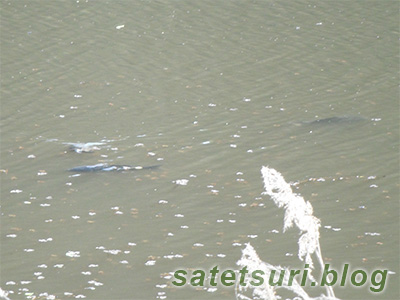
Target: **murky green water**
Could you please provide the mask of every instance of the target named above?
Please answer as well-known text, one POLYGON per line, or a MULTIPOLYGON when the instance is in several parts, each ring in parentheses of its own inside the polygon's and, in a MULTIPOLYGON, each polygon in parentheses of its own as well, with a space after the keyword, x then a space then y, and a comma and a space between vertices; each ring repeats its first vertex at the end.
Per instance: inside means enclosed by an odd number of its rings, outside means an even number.
POLYGON ((315 215, 322 220, 321 241, 324 260, 339 267, 346 263, 365 270, 386 269, 392 271, 385 292, 374 296, 365 287, 357 289, 349 285, 334 291, 342 299, 399 299, 399 136, 398 53, 399 5, 397 1, 327 1, 323 2, 157 1, 1 1, 1 289, 8 291, 10 299, 156 299, 235 299, 234 289, 219 286, 215 289, 176 288, 171 283, 171 272, 180 269, 235 269, 245 243, 251 242, 263 261, 299 268, 303 265, 297 258, 297 229, 282 233, 283 213, 262 193, 261 166, 267 165, 280 171, 287 181, 300 182, 294 189, 312 203, 315 215), (159 170, 117 173, 93 173, 77 176, 65 170, 77 166, 98 163, 141 165, 161 164, 159 170), (67 151, 67 142, 105 142, 98 152, 79 154, 67 151), (349 118, 349 122, 303 123, 331 117, 349 118), (176 184, 179 179, 188 179, 187 185, 176 184))

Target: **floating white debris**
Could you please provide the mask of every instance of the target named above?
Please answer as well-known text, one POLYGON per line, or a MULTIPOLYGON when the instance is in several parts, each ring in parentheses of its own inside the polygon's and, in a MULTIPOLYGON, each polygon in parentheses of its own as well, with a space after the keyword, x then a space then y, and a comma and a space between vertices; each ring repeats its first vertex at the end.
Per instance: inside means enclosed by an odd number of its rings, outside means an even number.
POLYGON ((158 288, 159 288, 163 289, 167 287, 169 285, 165 284, 159 284, 155 286, 158 288))
POLYGON ((154 260, 150 260, 146 262, 145 265, 147 266, 151 266, 155 265, 156 261, 154 260))
POLYGON ((66 256, 70 257, 74 257, 75 258, 80 257, 80 251, 68 251, 67 253, 66 251, 66 256))
POLYGON ((85 298, 87 297, 81 294, 79 294, 74 297, 78 299, 80 298, 82 299, 85 298))
POLYGON ((171 255, 166 255, 162 257, 166 259, 182 258, 183 258, 183 255, 179 254, 169 254, 171 255))
POLYGON ((37 241, 44 243, 53 241, 53 239, 52 238, 48 238, 46 239, 40 239, 37 241))
POLYGON ((125 25, 120 25, 116 26, 117 31, 118 30, 121 29, 125 27, 125 25))
POLYGON ((63 268, 64 266, 64 264, 56 264, 52 267, 57 268, 63 268))
POLYGON ((365 235, 374 236, 379 236, 382 234, 375 232, 365 232, 365 235))
POLYGON ((11 190, 10 193, 21 193, 24 191, 17 189, 13 190, 11 190))
POLYGON ((172 274, 170 273, 166 275, 162 275, 163 278, 168 280, 172 278, 172 274))
POLYGON ((42 264, 37 266, 39 268, 47 268, 47 265, 46 264, 42 264))
POLYGON ((111 249, 113 250, 105 250, 102 252, 114 255, 116 255, 122 252, 120 251, 122 250, 115 249, 111 249))
POLYGON ((189 181, 188 179, 179 179, 172 182, 176 183, 174 184, 181 185, 187 185, 189 181))
POLYGON ((95 280, 90 280, 92 281, 88 281, 88 283, 96 286, 101 286, 104 284, 95 280))

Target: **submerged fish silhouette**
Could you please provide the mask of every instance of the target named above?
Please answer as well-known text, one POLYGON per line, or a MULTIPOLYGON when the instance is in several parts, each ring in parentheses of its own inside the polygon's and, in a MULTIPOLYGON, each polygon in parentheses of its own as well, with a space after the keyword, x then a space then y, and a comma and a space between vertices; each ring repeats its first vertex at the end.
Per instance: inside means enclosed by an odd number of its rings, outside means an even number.
POLYGON ((367 120, 367 119, 361 116, 337 116, 333 117, 325 118, 311 121, 305 121, 292 123, 298 126, 303 125, 317 125, 344 124, 348 124, 355 123, 361 121, 367 120))
POLYGON ((147 166, 141 166, 119 165, 110 165, 102 163, 99 163, 101 164, 80 166, 69 169, 68 171, 75 172, 99 172, 120 171, 141 170, 151 169, 154 169, 159 167, 159 165, 147 166))

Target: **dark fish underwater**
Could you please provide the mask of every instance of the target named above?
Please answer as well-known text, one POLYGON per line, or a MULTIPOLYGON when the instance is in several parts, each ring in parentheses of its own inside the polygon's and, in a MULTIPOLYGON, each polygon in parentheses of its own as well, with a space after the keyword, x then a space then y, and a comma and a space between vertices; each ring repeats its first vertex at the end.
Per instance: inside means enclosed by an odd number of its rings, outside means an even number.
POLYGON ((149 170, 158 168, 161 165, 145 166, 141 166, 119 165, 110 165, 102 163, 99 163, 101 164, 80 166, 69 169, 68 170, 68 171, 73 172, 99 172, 124 171, 145 170, 149 170))
POLYGON ((298 126, 305 125, 325 125, 346 124, 350 124, 368 120, 367 118, 360 116, 337 116, 333 117, 325 118, 311 121, 307 121, 295 122, 293 124, 298 126))

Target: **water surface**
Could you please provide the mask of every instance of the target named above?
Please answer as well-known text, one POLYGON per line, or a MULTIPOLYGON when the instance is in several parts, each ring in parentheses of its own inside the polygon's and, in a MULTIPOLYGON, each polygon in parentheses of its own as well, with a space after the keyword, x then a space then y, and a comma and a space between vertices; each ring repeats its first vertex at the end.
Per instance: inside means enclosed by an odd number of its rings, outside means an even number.
MULTIPOLYGON (((297 258, 297 229, 282 233, 283 213, 262 193, 261 166, 268 165, 282 173, 287 181, 297 182, 294 189, 312 203, 315 215, 322 220, 320 241, 324 258, 339 267, 344 263, 370 271, 379 268, 389 269, 393 274, 381 299, 399 299, 399 192, 398 1, 354 1, 298 2, 180 1, 93 1, 57 2, 3 1, 1 15, 1 288, 8 291, 11 299, 155 299, 234 299, 234 288, 200 289, 176 288, 171 285, 171 273, 178 269, 235 269, 245 243, 251 242, 262 259, 270 263, 300 268, 302 264, 297 258), (76 174, 66 171, 72 167, 97 164, 162 165, 159 169, 134 172, 76 174), (347 116, 361 117, 362 122, 344 122, 296 126, 295 123, 347 116), (68 143, 105 143, 97 151, 81 154, 68 151, 68 143)), ((340 299, 357 299, 371 297, 367 287, 360 289, 348 286, 334 291, 340 299)))

